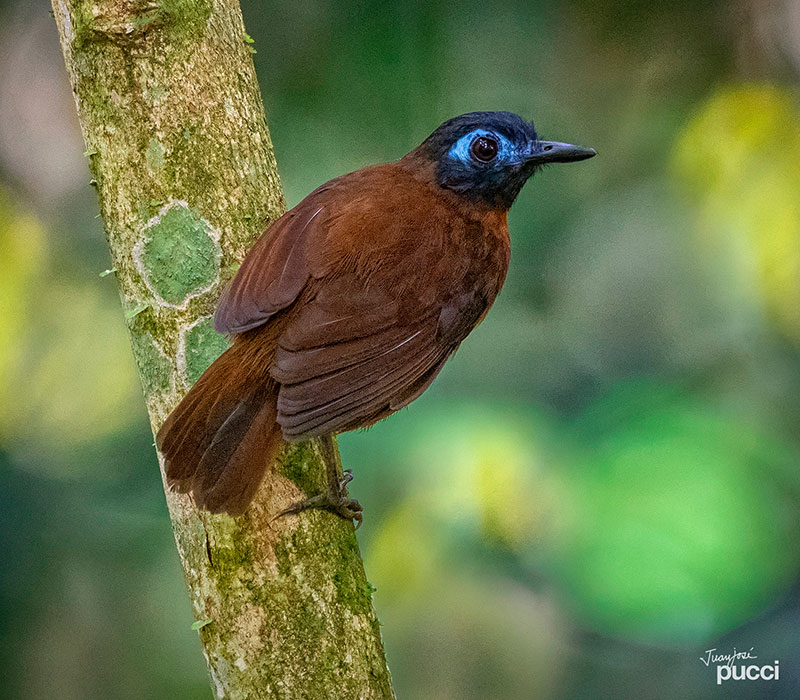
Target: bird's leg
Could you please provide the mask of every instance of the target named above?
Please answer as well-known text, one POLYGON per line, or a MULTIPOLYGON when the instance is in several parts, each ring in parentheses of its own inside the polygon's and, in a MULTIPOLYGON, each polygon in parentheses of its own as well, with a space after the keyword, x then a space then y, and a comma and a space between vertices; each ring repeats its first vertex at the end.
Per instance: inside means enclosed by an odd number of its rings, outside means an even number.
POLYGON ((317 508, 328 510, 347 520, 356 520, 356 529, 362 524, 362 507, 358 501, 349 497, 346 485, 353 479, 352 470, 344 470, 340 478, 340 466, 332 435, 320 438, 327 476, 327 489, 324 493, 308 498, 293 505, 284 510, 275 517, 291 514, 296 514, 308 509, 317 508))

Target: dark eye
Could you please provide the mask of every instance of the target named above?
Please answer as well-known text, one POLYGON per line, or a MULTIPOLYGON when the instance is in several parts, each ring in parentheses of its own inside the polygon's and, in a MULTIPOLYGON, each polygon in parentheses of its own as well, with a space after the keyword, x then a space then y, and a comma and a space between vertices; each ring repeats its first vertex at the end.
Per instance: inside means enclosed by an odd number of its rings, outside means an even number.
POLYGON ((470 148, 473 155, 476 159, 482 162, 489 162, 497 156, 498 150, 498 141, 490 136, 479 136, 473 140, 470 148))

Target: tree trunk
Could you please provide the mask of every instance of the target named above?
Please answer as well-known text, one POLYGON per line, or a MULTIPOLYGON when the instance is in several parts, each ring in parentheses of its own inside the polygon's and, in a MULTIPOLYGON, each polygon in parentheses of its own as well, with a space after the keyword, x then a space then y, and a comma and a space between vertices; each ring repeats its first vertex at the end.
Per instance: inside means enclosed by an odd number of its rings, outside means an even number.
MULTIPOLYGON (((74 94, 130 334, 154 431, 228 341, 212 330, 211 317, 220 284, 230 277, 255 237, 285 209, 251 55, 251 40, 245 32, 238 0, 52 0, 74 94)), ((376 616, 352 524, 321 510, 270 520, 290 503, 325 488, 325 470, 319 445, 307 443, 287 448, 277 469, 268 475, 253 505, 243 517, 213 516, 197 510, 186 496, 165 493, 176 540, 216 697, 232 699, 393 698, 376 616)))

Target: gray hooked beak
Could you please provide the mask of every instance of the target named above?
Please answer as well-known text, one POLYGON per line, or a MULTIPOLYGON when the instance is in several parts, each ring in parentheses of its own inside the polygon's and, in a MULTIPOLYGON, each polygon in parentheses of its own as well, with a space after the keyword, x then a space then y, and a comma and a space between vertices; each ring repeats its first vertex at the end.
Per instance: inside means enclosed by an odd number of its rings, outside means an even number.
POLYGON ((592 149, 565 143, 548 141, 537 141, 533 146, 531 152, 526 158, 526 162, 531 164, 562 163, 584 160, 596 156, 596 151, 592 149))

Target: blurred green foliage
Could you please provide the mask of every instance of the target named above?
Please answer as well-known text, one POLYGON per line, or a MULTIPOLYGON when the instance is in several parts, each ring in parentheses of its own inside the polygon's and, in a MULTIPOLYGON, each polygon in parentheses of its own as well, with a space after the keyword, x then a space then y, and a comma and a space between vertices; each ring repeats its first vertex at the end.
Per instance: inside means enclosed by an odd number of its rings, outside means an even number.
MULTIPOLYGON (((596 146, 600 156, 585 164, 549 168, 527 186, 509 217, 514 249, 508 282, 494 309, 420 401, 369 431, 340 437, 343 460, 357 474, 351 490, 366 506, 366 521, 359 533, 399 697, 430 700, 516 698, 706 699, 715 680, 698 660, 706 648, 738 646, 782 661, 782 684, 734 689, 726 697, 800 698, 798 569, 800 410, 800 102, 796 86, 800 52, 785 6, 743 1, 654 5, 640 0, 487 3, 275 2, 242 2, 289 204, 336 174, 403 155, 445 118, 473 109, 507 109, 534 117, 543 136, 596 146)), ((195 698, 209 693, 174 550, 149 431, 113 278, 97 276, 110 266, 67 90, 57 100, 42 86, 43 75, 66 86, 55 30, 47 21, 46 3, 0 3, 0 64, 0 350, 0 521, 5 565, 0 569, 0 650, 6 696, 17 698, 195 698), (41 139, 62 131, 60 152, 41 139)))
POLYGON ((631 636, 646 641, 701 643, 738 625, 754 615, 793 581, 798 565, 798 550, 792 545, 798 529, 800 482, 795 454, 773 433, 673 388, 640 382, 620 386, 587 409, 572 426, 583 451, 578 461, 559 473, 563 497, 562 526, 553 551, 557 573, 569 602, 588 623, 611 634, 631 636))

